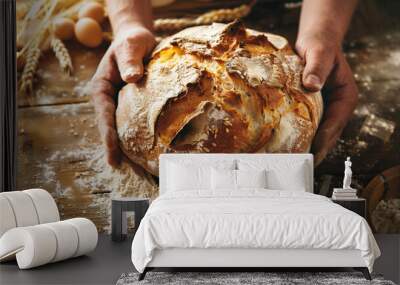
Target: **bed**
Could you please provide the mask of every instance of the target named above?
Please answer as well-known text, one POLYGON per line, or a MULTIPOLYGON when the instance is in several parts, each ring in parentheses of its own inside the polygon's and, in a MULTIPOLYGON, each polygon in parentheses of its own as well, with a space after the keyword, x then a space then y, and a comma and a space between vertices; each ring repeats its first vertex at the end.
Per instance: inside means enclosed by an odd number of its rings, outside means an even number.
POLYGON ((351 267, 362 271, 365 277, 369 280, 374 261, 381 254, 366 220, 360 216, 334 203, 324 196, 313 194, 313 158, 311 154, 162 154, 160 158, 160 196, 154 200, 138 228, 132 244, 132 261, 136 269, 141 273, 138 279, 143 279, 147 271, 154 268, 213 267, 256 268, 285 267, 351 267))

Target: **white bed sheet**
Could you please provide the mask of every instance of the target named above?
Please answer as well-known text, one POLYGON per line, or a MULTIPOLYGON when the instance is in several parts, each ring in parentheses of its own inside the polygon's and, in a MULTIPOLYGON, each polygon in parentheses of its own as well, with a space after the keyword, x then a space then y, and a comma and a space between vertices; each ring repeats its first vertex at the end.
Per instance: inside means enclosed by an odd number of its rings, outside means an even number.
POLYGON ((155 249, 178 248, 237 248, 308 249, 356 249, 361 251, 361 255, 370 271, 372 271, 374 260, 381 254, 367 222, 360 216, 332 202, 326 197, 310 193, 295 191, 285 191, 258 189, 242 189, 238 191, 219 191, 214 193, 196 190, 180 192, 173 192, 162 195, 153 202, 141 223, 134 238, 132 246, 132 261, 136 269, 141 273, 152 259, 155 249))

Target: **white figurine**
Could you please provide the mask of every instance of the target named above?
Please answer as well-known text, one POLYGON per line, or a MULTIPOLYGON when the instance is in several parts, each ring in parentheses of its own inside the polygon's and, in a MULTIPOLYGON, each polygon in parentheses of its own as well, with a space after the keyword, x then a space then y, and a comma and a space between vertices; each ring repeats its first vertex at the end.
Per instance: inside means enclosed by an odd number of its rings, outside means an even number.
POLYGON ((350 161, 350 157, 347 157, 347 159, 345 162, 345 167, 343 183, 343 189, 352 189, 351 186, 352 174, 351 165, 352 167, 352 162, 350 161))

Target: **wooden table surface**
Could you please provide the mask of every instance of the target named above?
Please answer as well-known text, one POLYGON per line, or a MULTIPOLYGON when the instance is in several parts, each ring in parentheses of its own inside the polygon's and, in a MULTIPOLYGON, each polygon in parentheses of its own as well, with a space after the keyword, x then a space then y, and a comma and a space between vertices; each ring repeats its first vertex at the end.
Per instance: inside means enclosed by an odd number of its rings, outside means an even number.
MULTIPOLYGON (((100 230, 109 230, 110 196, 155 196, 157 192, 156 181, 140 169, 131 167, 130 163, 124 163, 121 169, 113 170, 102 160, 102 149, 95 120, 94 110, 89 98, 84 92, 84 87, 93 74, 100 59, 106 48, 106 44, 96 49, 88 49, 76 43, 66 43, 71 54, 75 71, 71 77, 61 73, 55 57, 50 53, 41 57, 39 75, 35 84, 36 93, 29 97, 23 94, 18 95, 19 110, 18 115, 18 189, 41 187, 49 191, 56 199, 63 218, 82 216, 92 219, 100 230)), ((344 156, 352 156, 356 185, 362 189, 377 174, 386 169, 399 163, 400 119, 400 22, 395 16, 400 7, 398 1, 360 1, 360 2, 344 47, 353 70, 360 90, 360 102, 354 114, 337 146, 316 171, 316 184, 322 186, 323 191, 340 185, 344 156)), ((299 8, 288 9, 272 1, 260 1, 251 14, 243 21, 250 27, 284 35, 293 42, 297 31, 299 8)), ((156 9, 155 17, 181 15, 187 13, 187 1, 178 1, 177 5, 168 9, 156 9)), ((191 14, 220 6, 221 1, 195 1, 197 9, 191 10, 191 14)), ((244 1, 231 1, 235 5, 244 1)))

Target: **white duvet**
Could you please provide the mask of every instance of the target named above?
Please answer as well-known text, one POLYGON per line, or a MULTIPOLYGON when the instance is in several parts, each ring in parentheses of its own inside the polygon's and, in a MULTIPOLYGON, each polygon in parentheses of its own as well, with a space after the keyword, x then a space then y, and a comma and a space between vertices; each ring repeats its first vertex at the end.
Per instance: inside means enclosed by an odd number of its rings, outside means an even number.
POLYGON ((375 259, 380 255, 380 251, 373 236, 369 226, 365 219, 354 213, 332 202, 326 197, 305 192, 268 190, 262 189, 249 189, 241 191, 212 193, 193 191, 173 192, 162 195, 153 202, 141 223, 134 238, 132 246, 132 261, 137 270, 141 273, 152 258, 155 249, 175 248, 244 248, 337 249, 359 249, 367 267, 371 271, 375 259))

